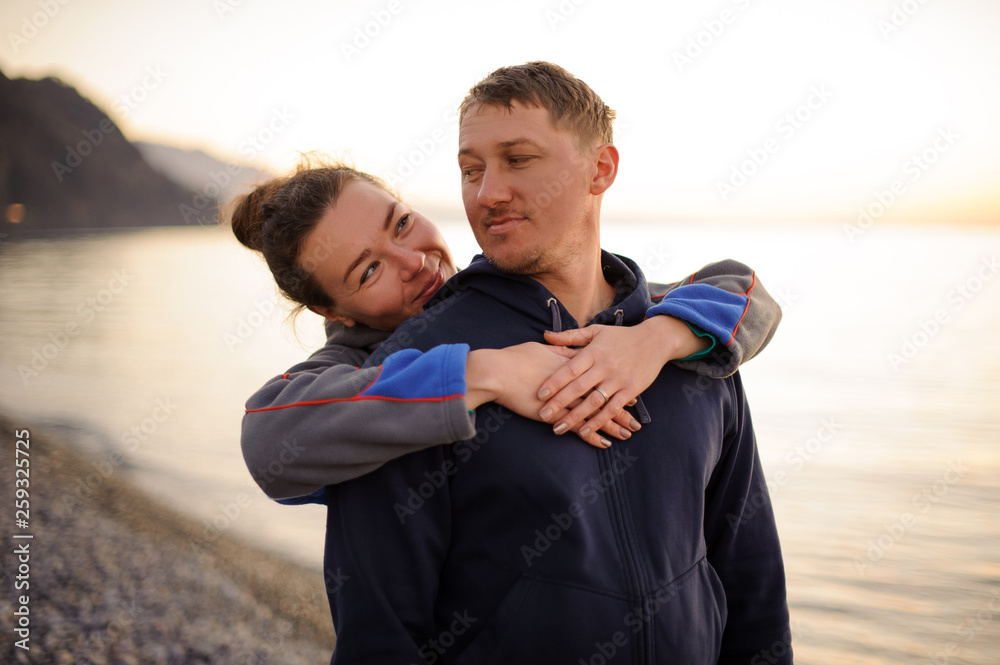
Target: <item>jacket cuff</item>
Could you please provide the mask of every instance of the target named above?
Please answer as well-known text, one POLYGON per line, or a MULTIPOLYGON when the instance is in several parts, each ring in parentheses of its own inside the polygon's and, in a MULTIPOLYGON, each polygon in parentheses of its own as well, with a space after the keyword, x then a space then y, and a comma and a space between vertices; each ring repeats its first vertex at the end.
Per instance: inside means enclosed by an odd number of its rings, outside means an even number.
POLYGON ((706 349, 677 360, 676 362, 687 362, 701 360, 711 356, 718 345, 718 341, 715 336, 701 329, 697 326, 691 323, 684 322, 694 334, 701 338, 706 338, 710 341, 710 345, 706 349))

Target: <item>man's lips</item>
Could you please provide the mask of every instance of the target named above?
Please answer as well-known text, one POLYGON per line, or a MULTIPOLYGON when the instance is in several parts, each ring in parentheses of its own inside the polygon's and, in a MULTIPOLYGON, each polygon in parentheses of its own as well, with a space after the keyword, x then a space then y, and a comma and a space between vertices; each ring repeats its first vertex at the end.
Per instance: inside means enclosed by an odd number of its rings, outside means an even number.
POLYGON ((495 218, 487 219, 485 223, 487 231, 490 235, 501 235, 512 230, 522 223, 526 221, 526 218, 516 215, 504 215, 495 218))
POLYGON ((443 284, 444 281, 440 265, 435 272, 433 277, 427 286, 418 296, 415 300, 416 302, 423 303, 430 299, 430 298, 443 284))

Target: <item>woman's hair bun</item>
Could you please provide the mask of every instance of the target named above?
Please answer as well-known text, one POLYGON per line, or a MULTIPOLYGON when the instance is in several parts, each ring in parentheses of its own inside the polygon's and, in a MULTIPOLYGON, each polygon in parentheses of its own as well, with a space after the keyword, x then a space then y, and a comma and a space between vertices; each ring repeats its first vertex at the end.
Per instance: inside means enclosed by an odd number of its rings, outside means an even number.
POLYGON ((235 199, 232 208, 230 219, 233 232, 237 239, 248 248, 259 252, 263 252, 263 237, 265 214, 265 207, 268 201, 287 178, 275 178, 255 187, 252 191, 235 199))

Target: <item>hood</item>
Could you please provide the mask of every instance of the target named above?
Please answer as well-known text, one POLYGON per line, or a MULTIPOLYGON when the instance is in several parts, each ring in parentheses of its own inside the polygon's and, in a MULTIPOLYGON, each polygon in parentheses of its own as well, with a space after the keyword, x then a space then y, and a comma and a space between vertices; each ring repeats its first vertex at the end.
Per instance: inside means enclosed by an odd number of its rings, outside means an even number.
MULTIPOLYGON (((547 288, 528 276, 502 272, 492 265, 483 254, 475 256, 467 268, 461 271, 445 283, 424 307, 428 308, 468 289, 483 291, 504 305, 524 315, 538 320, 555 331, 581 326, 547 288)), ((606 281, 616 287, 616 295, 611 305, 584 325, 593 323, 609 325, 634 325, 644 320, 647 310, 652 304, 645 278, 637 265, 632 260, 602 250, 601 260, 606 281)))
POLYGON ((363 325, 349 327, 339 322, 332 322, 328 320, 325 323, 325 330, 327 337, 327 343, 339 344, 346 347, 364 350, 371 354, 392 334, 390 332, 375 330, 363 325))

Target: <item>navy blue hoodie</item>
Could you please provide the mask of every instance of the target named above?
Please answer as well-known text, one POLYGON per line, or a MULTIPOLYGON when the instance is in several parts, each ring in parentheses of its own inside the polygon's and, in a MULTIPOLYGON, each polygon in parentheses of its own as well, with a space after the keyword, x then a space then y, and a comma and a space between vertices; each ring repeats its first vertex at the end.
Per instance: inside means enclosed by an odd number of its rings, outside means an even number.
MULTIPOLYGON (((332 663, 672 663, 683 664, 792 662, 783 566, 773 515, 739 375, 711 381, 668 364, 641 399, 650 421, 628 440, 603 451, 553 434, 550 425, 524 419, 496 405, 477 409, 475 438, 406 455, 365 476, 330 488, 326 548, 326 579, 338 640, 332 663)), ((473 348, 496 348, 542 339, 543 330, 577 327, 569 313, 541 284, 527 277, 502 274, 479 257, 441 290, 425 313, 403 324, 369 360, 372 365, 402 347, 425 349, 444 343, 467 343, 473 348)), ((605 278, 617 288, 615 302, 590 323, 633 325, 642 321, 651 303, 644 279, 636 264, 604 252, 605 278)))

